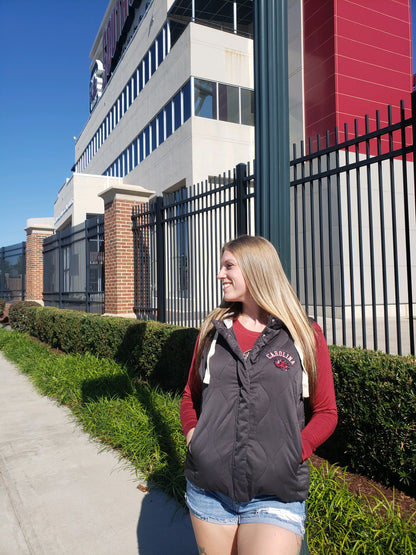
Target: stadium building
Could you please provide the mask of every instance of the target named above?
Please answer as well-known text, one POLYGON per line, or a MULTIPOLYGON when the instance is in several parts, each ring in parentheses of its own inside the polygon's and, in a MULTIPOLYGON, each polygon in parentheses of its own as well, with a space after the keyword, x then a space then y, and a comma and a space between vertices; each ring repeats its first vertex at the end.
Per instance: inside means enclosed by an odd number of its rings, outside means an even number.
MULTIPOLYGON (((254 158, 253 1, 193 0, 110 0, 91 50, 90 116, 76 142, 73 174, 59 191, 54 213, 54 225, 57 230, 83 222, 88 214, 103 213, 104 207, 100 192, 113 185, 138 186, 159 195, 209 178, 254 158)), ((375 110, 390 104, 398 107, 400 99, 410 97, 412 78, 410 0, 381 1, 377 0, 288 0, 290 143, 349 124, 352 130, 355 118, 368 114, 375 117, 375 110)))

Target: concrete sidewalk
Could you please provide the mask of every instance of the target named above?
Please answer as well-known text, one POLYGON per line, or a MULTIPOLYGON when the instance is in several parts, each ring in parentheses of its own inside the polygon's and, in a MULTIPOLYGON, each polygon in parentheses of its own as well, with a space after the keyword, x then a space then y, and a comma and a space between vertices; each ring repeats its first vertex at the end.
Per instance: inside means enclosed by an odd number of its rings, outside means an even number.
POLYGON ((120 554, 125 555, 194 555, 197 551, 189 517, 180 510, 176 512, 177 505, 158 490, 144 493, 139 490, 133 473, 121 465, 115 452, 100 451, 100 445, 90 439, 73 420, 70 411, 37 393, 28 379, 0 354, 0 555, 120 554))

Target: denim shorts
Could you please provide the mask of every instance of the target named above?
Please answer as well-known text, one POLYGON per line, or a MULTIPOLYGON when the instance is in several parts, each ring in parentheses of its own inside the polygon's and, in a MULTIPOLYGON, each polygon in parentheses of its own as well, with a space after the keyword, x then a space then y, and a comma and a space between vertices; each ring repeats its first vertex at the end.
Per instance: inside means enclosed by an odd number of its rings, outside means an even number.
POLYGON ((212 490, 205 490, 200 488, 187 479, 187 487, 185 497, 188 508, 195 517, 208 522, 219 524, 232 525, 250 523, 261 523, 272 524, 286 529, 302 537, 305 531, 305 523, 306 515, 305 502, 295 502, 283 503, 274 496, 264 495, 258 496, 247 502, 242 503, 236 502, 226 495, 212 490))

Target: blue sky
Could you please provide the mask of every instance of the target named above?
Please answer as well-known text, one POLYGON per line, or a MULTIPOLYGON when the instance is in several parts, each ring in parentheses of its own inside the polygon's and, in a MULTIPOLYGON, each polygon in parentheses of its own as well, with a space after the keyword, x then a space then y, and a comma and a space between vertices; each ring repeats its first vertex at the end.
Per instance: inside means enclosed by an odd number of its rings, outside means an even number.
POLYGON ((1 51, 0 78, 0 247, 25 241, 26 219, 33 217, 52 217, 54 203, 59 189, 71 174, 71 168, 74 162, 74 137, 79 135, 89 116, 89 54, 109 0, 0 0, 0 47, 1 51))
MULTIPOLYGON (((74 137, 79 135, 89 116, 89 53, 109 0, 0 0, 0 46, 2 55, 0 79, 0 247, 25 241, 26 237, 24 230, 28 218, 53 217, 53 205, 59 189, 71 174, 71 168, 74 162, 74 137)), ((412 0, 413 28, 416 29, 415 14, 416 0, 412 0)))

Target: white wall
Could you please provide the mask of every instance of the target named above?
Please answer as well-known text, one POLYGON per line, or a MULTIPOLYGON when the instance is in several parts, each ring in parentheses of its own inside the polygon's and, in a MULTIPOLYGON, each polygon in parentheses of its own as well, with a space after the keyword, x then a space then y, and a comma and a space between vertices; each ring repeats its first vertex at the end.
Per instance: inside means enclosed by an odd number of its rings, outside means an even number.
POLYGON ((104 214, 104 201, 97 195, 109 187, 122 184, 122 179, 98 175, 80 174, 73 174, 72 178, 67 181, 60 190, 54 205, 54 224, 57 231, 69 224, 75 226, 85 221, 87 213, 91 213, 104 214))

